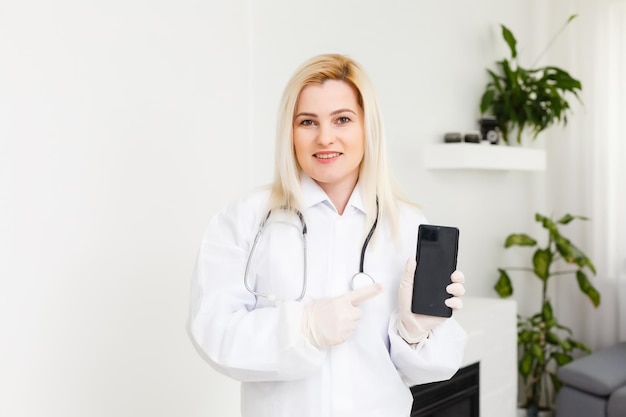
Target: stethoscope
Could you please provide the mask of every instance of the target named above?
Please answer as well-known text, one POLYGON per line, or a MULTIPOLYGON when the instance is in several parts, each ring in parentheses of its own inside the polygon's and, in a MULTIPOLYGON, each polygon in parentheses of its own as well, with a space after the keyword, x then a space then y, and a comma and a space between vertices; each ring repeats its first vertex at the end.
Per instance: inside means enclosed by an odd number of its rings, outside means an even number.
MULTIPOLYGON (((373 234, 377 226, 379 211, 378 200, 376 200, 376 217, 362 246, 360 258, 359 271, 352 276, 350 284, 353 290, 375 283, 375 280, 368 274, 364 272, 364 264, 366 251, 373 234)), ((250 266, 258 243, 262 235, 266 225, 272 214, 275 209, 270 209, 260 224, 259 229, 255 237, 249 254, 247 260, 244 275, 244 283, 245 287, 249 292, 257 297, 263 297, 277 304, 281 302, 274 294, 269 294, 257 291, 250 286, 248 278, 250 266)), ((294 301, 300 301, 305 297, 308 282, 307 269, 307 225, 301 212, 297 209, 292 209, 299 219, 301 226, 301 236, 303 252, 303 275, 302 286, 300 294, 294 301)), ((279 210, 288 210, 286 206, 282 206, 279 210)))

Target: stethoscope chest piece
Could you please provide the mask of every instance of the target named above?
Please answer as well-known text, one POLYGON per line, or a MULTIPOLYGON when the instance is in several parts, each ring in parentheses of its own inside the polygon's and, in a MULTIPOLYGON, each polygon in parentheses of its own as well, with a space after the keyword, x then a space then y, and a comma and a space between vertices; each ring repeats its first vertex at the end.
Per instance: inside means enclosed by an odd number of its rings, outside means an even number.
POLYGON ((375 283, 375 281, 369 274, 362 272, 358 272, 352 277, 351 282, 351 286, 352 290, 355 290, 375 283))

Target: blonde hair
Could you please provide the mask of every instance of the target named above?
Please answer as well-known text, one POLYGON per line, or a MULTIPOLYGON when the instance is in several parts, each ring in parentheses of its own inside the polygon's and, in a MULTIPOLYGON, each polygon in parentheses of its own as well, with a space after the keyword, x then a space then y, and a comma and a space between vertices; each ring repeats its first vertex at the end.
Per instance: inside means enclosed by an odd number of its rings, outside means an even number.
POLYGON ((337 80, 345 82, 352 86, 357 93, 357 100, 363 110, 365 122, 365 146, 364 157, 360 167, 359 180, 368 219, 367 223, 371 225, 376 215, 378 198, 378 210, 380 219, 387 217, 391 222, 394 233, 397 229, 397 201, 400 197, 399 190, 389 170, 382 116, 372 83, 365 71, 357 62, 343 55, 335 54, 323 54, 310 59, 299 67, 288 82, 283 93, 278 115, 275 157, 276 161, 274 182, 272 186, 271 201, 272 207, 286 206, 295 209, 301 209, 300 168, 295 153, 293 142, 293 119, 300 93, 304 87, 313 84, 321 84, 328 80, 337 80))

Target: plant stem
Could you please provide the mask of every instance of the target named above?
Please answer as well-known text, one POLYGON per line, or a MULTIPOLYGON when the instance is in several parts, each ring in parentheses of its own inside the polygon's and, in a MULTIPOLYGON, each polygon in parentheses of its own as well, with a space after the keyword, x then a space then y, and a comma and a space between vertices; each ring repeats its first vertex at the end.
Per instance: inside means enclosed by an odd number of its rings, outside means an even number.
POLYGON ((539 55, 538 57, 533 64, 532 67, 536 67, 541 58, 542 58, 556 40, 559 35, 573 19, 577 17, 577 15, 575 14, 571 16, 568 19, 561 27, 551 39, 547 46, 544 49, 539 55))
POLYGON ((534 272, 534 269, 527 267, 504 267, 500 269, 502 269, 510 271, 515 270, 515 271, 519 271, 534 272))
POLYGON ((573 270, 571 271, 560 271, 552 272, 551 271, 550 276, 560 275, 564 275, 576 273, 577 270, 573 270))

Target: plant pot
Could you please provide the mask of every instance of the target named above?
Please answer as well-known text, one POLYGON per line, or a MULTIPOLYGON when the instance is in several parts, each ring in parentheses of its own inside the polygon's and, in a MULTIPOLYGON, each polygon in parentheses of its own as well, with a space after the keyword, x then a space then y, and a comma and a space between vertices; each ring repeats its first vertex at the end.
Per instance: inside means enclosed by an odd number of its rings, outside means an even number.
POLYGON ((519 132, 519 127, 515 127, 509 131, 507 141, 502 140, 502 143, 508 146, 517 147, 529 147, 533 144, 534 140, 531 133, 528 128, 522 131, 520 138, 520 142, 517 141, 519 132))
POLYGON ((554 411, 550 410, 546 410, 536 411, 536 415, 531 412, 529 415, 529 409, 525 408, 518 408, 517 411, 517 417, 554 417, 554 411))

